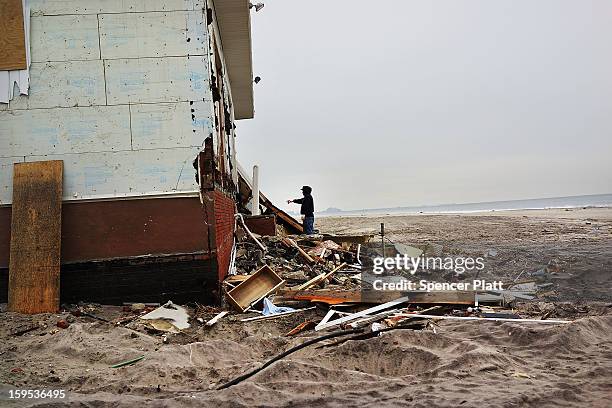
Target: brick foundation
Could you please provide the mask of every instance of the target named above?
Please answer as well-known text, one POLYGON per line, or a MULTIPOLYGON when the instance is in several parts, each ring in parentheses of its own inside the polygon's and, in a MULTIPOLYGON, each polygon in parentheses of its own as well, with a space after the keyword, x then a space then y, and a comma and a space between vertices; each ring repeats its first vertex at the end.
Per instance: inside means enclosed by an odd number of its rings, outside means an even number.
POLYGON ((234 217, 236 212, 236 206, 234 200, 219 190, 215 189, 212 193, 214 201, 215 233, 215 240, 217 255, 218 274, 220 283, 225 278, 228 272, 233 244, 234 229, 235 223, 234 217))

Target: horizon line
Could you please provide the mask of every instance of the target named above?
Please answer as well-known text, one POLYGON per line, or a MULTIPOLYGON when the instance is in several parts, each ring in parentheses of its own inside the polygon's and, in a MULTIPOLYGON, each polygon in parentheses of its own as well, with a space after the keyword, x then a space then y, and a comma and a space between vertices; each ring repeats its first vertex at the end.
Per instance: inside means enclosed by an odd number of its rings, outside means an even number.
POLYGON ((608 195, 612 195, 612 191, 607 193, 586 194, 576 195, 546 197, 506 200, 484 201, 474 202, 452 203, 430 204, 415 205, 405 206, 383 207, 352 209, 347 210, 334 207, 328 207, 327 209, 320 211, 315 211, 315 213, 324 213, 331 209, 337 209, 329 212, 346 212, 369 211, 395 210, 400 209, 405 209, 427 207, 434 207, 456 205, 466 205, 487 204, 505 202, 511 202, 526 201, 550 199, 572 198, 608 195))

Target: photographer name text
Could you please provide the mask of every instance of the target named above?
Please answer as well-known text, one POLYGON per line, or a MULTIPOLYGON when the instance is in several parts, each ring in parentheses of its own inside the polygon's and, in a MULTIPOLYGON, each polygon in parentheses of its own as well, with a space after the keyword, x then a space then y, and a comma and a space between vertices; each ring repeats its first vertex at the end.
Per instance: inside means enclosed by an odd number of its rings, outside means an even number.
POLYGON ((469 282, 440 282, 423 280, 415 281, 405 279, 401 279, 397 281, 390 282, 382 279, 377 279, 372 282, 373 290, 386 291, 423 291, 427 292, 438 291, 490 291, 499 291, 503 290, 503 281, 487 281, 482 279, 469 282))

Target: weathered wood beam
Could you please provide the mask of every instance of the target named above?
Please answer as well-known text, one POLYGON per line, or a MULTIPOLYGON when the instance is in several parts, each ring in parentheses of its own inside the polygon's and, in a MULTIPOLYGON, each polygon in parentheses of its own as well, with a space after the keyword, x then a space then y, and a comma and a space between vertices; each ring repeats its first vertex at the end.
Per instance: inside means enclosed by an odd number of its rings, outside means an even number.
POLYGON ((59 311, 60 299, 60 264, 63 161, 44 161, 43 162, 17 163, 14 167, 12 215, 9 272, 8 310, 16 312, 32 314, 59 311))

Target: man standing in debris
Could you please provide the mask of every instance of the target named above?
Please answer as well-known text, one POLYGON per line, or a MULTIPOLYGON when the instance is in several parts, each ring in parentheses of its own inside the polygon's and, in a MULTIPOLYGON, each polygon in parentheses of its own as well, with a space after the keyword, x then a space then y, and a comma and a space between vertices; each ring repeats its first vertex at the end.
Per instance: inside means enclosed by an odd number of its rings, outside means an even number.
POLYGON ((313 189, 309 186, 303 186, 301 190, 304 197, 298 199, 288 200, 287 203, 294 203, 301 204, 301 208, 300 212, 302 216, 303 220, 303 225, 304 233, 309 235, 314 234, 314 204, 313 199, 311 193, 313 189))

